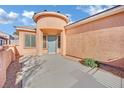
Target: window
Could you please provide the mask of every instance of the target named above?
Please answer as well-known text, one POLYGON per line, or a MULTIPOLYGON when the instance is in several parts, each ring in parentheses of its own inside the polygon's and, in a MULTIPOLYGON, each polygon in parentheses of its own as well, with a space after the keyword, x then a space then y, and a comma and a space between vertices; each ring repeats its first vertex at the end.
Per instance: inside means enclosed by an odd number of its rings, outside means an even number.
POLYGON ((25 47, 35 47, 36 45, 36 39, 35 35, 27 34, 25 36, 25 47))
POLYGON ((43 39, 43 48, 46 48, 46 36, 44 34, 43 39))
POLYGON ((2 39, 0 39, 0 45, 2 45, 2 39))
POLYGON ((0 46, 5 45, 7 43, 6 40, 0 38, 0 46))
POLYGON ((61 46, 61 38, 62 37, 58 36, 58 48, 62 47, 61 46))

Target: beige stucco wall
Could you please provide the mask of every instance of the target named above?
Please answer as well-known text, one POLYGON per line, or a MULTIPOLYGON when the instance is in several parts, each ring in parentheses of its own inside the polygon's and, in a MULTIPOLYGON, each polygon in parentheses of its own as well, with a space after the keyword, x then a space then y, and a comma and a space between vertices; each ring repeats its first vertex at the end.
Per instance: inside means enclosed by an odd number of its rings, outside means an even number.
POLYGON ((93 58, 97 60, 107 61, 107 60, 120 58, 124 57, 124 48, 123 50, 124 44, 124 12, 104 18, 91 22, 86 24, 80 25, 76 27, 69 29, 66 30, 66 39, 67 37, 66 44, 66 54, 69 55, 81 58, 86 58, 88 57, 93 58))
POLYGON ((55 17, 44 17, 40 19, 37 21, 37 27, 41 29, 44 28, 48 28, 48 29, 50 28, 53 29, 51 28, 56 29, 62 29, 63 30, 65 25, 67 24, 65 21, 59 18, 55 17))
POLYGON ((32 48, 27 48, 23 45, 25 45, 25 34, 29 34, 36 35, 36 33, 23 31, 20 30, 19 33, 19 46, 17 47, 19 51, 20 55, 36 55, 37 54, 36 47, 32 48))
POLYGON ((12 63, 10 62, 14 62, 16 60, 17 61, 18 56, 19 58, 18 52, 15 46, 9 46, 8 48, 4 50, 0 50, 0 87, 4 87, 3 86, 6 80, 6 75, 8 66, 12 63))

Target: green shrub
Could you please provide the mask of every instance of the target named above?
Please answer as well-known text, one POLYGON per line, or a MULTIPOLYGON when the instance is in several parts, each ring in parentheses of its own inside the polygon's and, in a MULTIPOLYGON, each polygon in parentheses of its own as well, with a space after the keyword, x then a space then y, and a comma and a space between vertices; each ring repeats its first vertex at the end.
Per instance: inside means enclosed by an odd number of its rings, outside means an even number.
POLYGON ((99 66, 98 62, 91 58, 87 58, 85 59, 84 60, 84 65, 88 66, 92 68, 98 67, 99 66))

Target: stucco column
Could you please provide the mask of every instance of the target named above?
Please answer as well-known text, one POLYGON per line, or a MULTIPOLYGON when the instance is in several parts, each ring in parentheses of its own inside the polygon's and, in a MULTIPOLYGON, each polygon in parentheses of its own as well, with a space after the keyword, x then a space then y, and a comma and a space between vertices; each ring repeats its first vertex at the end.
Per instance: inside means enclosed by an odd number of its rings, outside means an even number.
POLYGON ((37 51, 37 55, 42 55, 43 53, 43 32, 39 29, 37 29, 36 36, 36 45, 37 51))
POLYGON ((10 44, 9 41, 10 42, 8 38, 6 42, 8 43, 5 44, 9 45, 10 44))
POLYGON ((64 29, 61 33, 61 53, 64 57, 66 54, 66 33, 64 29))

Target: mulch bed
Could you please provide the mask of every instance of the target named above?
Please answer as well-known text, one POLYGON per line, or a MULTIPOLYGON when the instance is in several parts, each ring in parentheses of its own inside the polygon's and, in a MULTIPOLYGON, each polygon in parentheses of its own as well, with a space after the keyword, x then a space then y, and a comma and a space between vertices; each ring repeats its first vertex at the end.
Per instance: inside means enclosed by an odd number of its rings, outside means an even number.
POLYGON ((118 76, 124 78, 124 58, 119 59, 114 61, 108 62, 100 62, 100 68, 110 72, 113 73, 113 74, 118 76))
POLYGON ((120 77, 124 78, 124 70, 116 68, 117 67, 113 67, 109 65, 102 64, 101 63, 100 68, 109 72, 120 77))

